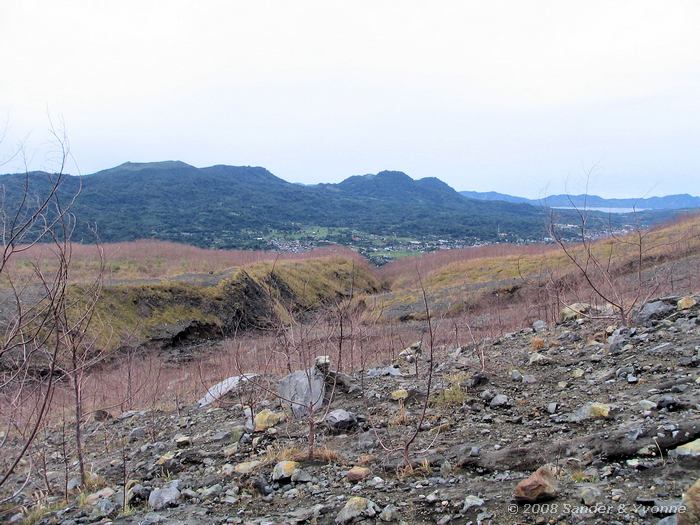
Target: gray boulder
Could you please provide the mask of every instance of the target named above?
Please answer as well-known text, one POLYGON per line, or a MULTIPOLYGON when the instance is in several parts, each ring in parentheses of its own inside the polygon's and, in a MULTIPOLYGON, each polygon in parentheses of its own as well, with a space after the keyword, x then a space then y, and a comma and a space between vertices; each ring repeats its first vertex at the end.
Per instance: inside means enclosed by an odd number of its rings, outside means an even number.
POLYGON ((667 315, 675 310, 674 306, 670 305, 663 301, 652 301, 644 304, 640 311, 635 316, 635 321, 641 323, 645 323, 653 319, 656 319, 667 315))
POLYGON ((508 397, 502 394, 498 394, 492 398, 490 402, 490 406, 493 408, 503 407, 508 405, 509 403, 508 397))
POLYGON ((292 411, 294 417, 299 418, 307 417, 310 407, 313 412, 323 405, 325 393, 325 379, 324 374, 316 367, 306 370, 296 371, 288 375, 281 380, 278 386, 278 393, 283 404, 292 411))
POLYGON ((537 320, 533 322, 532 327, 535 332, 539 332, 543 331, 547 329, 547 324, 545 321, 541 320, 537 320))
POLYGON ((201 408, 207 406, 216 401, 237 388, 242 384, 247 382, 258 374, 246 374, 244 375, 234 376, 227 378, 220 382, 208 388, 206 395, 199 400, 196 404, 201 408))
POLYGON ((160 510, 168 507, 177 505, 180 498, 181 494, 178 488, 179 486, 180 480, 173 480, 162 487, 158 489, 154 489, 150 494, 148 500, 148 506, 155 510, 160 510))
POLYGON ((335 409, 328 413, 324 421, 331 431, 338 432, 346 431, 354 428, 357 424, 357 418, 354 414, 343 409, 335 409))
POLYGON ((402 374, 401 370, 399 367, 392 365, 383 367, 373 368, 368 370, 366 376, 369 378, 379 377, 386 376, 401 376, 402 374))

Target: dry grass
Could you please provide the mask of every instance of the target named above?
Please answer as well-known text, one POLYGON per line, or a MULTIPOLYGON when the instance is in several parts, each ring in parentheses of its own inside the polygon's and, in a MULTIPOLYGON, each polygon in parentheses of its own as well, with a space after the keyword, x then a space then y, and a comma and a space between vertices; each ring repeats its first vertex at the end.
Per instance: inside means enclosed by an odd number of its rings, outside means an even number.
MULTIPOLYGON (((265 261, 298 261, 330 256, 339 256, 354 260, 359 264, 366 264, 363 258, 352 249, 342 246, 332 246, 316 249, 302 253, 295 253, 268 251, 206 249, 172 242, 148 240, 102 244, 106 263, 106 278, 108 282, 171 278, 184 275, 203 276, 231 271, 235 268, 265 261)), ((16 279, 33 278, 32 265, 35 264, 49 274, 55 266, 55 258, 51 245, 45 244, 37 244, 29 249, 16 254, 7 269, 16 279)), ((71 248, 72 255, 71 270, 71 279, 73 283, 88 282, 92 280, 99 268, 98 250, 95 246, 72 243, 71 248)))
POLYGON ((432 476, 432 468, 427 458, 423 458, 416 467, 410 464, 397 467, 396 474, 397 479, 402 482, 413 477, 425 478, 431 476, 432 476))
POLYGON ((366 466, 374 464, 377 462, 377 457, 371 454, 364 453, 359 455, 357 459, 356 464, 360 466, 366 466))
MULTIPOLYGON (((281 461, 294 461, 301 462, 309 460, 308 450, 302 448, 294 445, 288 445, 281 447, 269 446, 265 454, 260 459, 263 465, 273 465, 281 461)), ((342 464, 346 463, 345 457, 338 451, 326 446, 314 447, 313 460, 325 463, 331 463, 342 464)))
POLYGON ((326 446, 322 446, 315 449, 314 454, 314 459, 320 461, 327 463, 343 464, 346 463, 346 459, 344 457, 340 452, 336 450, 326 446))
MULTIPOLYGON (((388 264, 379 271, 380 277, 390 282, 393 290, 415 290, 416 270, 420 271, 429 290, 451 286, 509 280, 535 276, 556 269, 560 275, 573 271, 572 264, 557 246, 540 244, 527 246, 499 245, 486 246, 456 250, 447 250, 404 259, 388 264)), ((655 262, 662 258, 672 258, 699 251, 700 247, 700 215, 696 215, 650 230, 644 239, 645 257, 655 262)), ((623 265, 638 255, 635 251, 635 233, 623 237, 604 239, 594 243, 595 255, 605 261, 609 256, 616 265, 623 265)), ((581 256, 583 248, 579 247, 573 251, 581 256)))
POLYGON ((533 337, 530 342, 530 346, 531 350, 536 352, 537 351, 544 349, 546 346, 546 342, 543 338, 539 337, 533 337))
POLYGON ((410 418, 407 410, 405 406, 404 400, 399 400, 398 405, 396 411, 389 420, 388 423, 390 427, 401 427, 406 426, 410 424, 410 418))

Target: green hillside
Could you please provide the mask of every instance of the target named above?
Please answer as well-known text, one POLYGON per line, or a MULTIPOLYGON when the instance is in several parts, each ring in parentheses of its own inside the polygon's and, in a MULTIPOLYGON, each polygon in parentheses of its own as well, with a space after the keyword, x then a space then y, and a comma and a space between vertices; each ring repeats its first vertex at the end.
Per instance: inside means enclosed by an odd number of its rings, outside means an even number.
MULTIPOLYGON (((483 202, 466 199, 435 177, 416 180, 401 172, 381 172, 375 175, 353 176, 338 184, 323 184, 307 186, 286 182, 260 167, 213 166, 199 169, 176 160, 157 163, 128 163, 81 178, 67 176, 60 188, 64 202, 81 189, 73 209, 77 222, 74 239, 87 242, 93 238, 88 226, 96 225, 101 239, 106 242, 151 238, 183 242, 206 247, 248 248, 267 247, 263 241, 272 233, 291 234, 313 227, 337 228, 385 236, 457 239, 491 241, 499 239, 499 233, 509 235, 511 239, 542 239, 547 212, 533 206, 499 202, 483 202)), ((0 175, 0 183, 6 188, 6 202, 10 208, 19 201, 25 180, 24 174, 0 175)), ((51 175, 34 171, 29 176, 31 192, 40 196, 48 190, 51 175)))

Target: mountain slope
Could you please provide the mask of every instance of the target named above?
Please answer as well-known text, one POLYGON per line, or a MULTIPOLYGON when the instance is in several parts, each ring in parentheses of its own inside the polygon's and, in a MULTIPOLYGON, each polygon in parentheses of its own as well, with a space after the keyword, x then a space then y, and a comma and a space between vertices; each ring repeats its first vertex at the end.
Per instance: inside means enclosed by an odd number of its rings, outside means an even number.
POLYGON ((461 195, 470 199, 486 201, 496 201, 525 203, 538 206, 561 207, 571 207, 572 205, 577 207, 620 208, 643 210, 671 210, 695 208, 700 208, 700 197, 684 194, 670 195, 657 197, 637 198, 607 199, 599 196, 582 194, 578 195, 560 194, 547 196, 541 199, 530 199, 494 192, 460 191, 461 195))
MULTIPOLYGON (((337 184, 306 186, 286 182, 260 167, 213 166, 199 169, 176 160, 158 163, 128 163, 81 178, 67 176, 60 190, 64 201, 81 189, 73 210, 78 220, 75 238, 86 242, 92 237, 88 225, 96 225, 103 242, 150 238, 179 241, 202 246, 225 247, 254 247, 258 239, 272 231, 297 232, 309 227, 345 228, 385 236, 427 236, 476 240, 496 240, 504 231, 513 238, 541 239, 546 216, 542 210, 528 205, 467 200, 437 178, 414 180, 404 173, 385 171, 375 175, 353 176, 337 184)), ((23 187, 25 175, 0 175, 0 184, 6 187, 9 206, 18 201, 23 187)), ((50 175, 42 172, 29 173, 31 191, 40 195, 48 191, 50 175)))

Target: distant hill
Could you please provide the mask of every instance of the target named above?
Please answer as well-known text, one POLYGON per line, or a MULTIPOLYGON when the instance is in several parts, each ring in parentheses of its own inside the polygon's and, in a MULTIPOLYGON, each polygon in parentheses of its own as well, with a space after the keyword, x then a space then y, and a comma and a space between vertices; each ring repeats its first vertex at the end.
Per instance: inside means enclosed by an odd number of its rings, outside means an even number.
POLYGON ((525 203, 538 206, 559 207, 568 207, 572 206, 594 208, 618 208, 644 210, 673 210, 695 208, 700 208, 700 197, 684 194, 671 195, 658 197, 640 198, 607 199, 594 195, 572 195, 564 194, 552 195, 539 199, 530 199, 494 192, 461 191, 460 194, 470 199, 492 202, 496 201, 514 203, 525 203))
MULTIPOLYGON (((448 185, 436 178, 413 179, 402 172, 390 171, 351 177, 337 184, 300 185, 287 182, 261 167, 218 165, 199 169, 177 160, 153 163, 128 163, 83 177, 67 177, 60 190, 65 201, 83 186, 72 210, 78 221, 74 238, 85 241, 92 239, 88 225, 96 225, 102 240, 106 242, 150 238, 183 242, 207 247, 248 248, 266 246, 259 240, 272 232, 296 232, 308 227, 346 228, 378 235, 494 241, 507 235, 509 240, 525 239, 532 240, 542 239, 547 215, 540 207, 504 202, 489 202, 466 199, 448 185)), ((0 175, 0 183, 5 189, 5 203, 10 208, 20 200, 25 174, 0 175)), ((41 195, 49 186, 49 174, 42 172, 29 173, 31 192, 41 195)))

